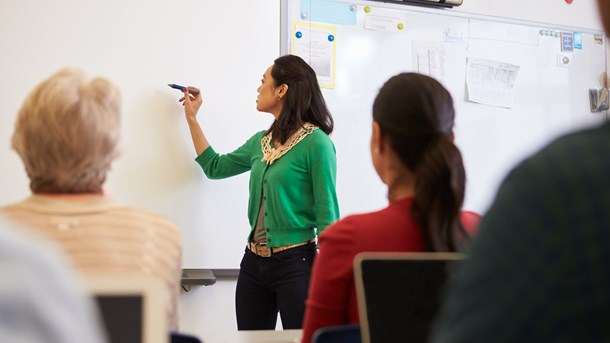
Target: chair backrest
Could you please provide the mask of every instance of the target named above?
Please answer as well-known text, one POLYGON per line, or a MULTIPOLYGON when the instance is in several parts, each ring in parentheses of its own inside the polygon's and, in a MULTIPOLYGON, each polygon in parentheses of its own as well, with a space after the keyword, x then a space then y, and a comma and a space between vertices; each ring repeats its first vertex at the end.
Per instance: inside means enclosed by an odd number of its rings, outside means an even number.
POLYGON ((85 281, 90 292, 96 301, 108 335, 110 343, 168 343, 170 336, 167 319, 166 306, 169 300, 161 282, 157 279, 138 276, 120 275, 98 275, 94 276, 87 276, 85 281))
POLYGON ((197 337, 189 334, 174 332, 173 331, 170 335, 170 343, 201 343, 202 341, 197 337))
POLYGON ((317 330, 314 334, 312 338, 312 343, 361 343, 361 339, 360 326, 357 324, 352 324, 348 325, 343 325, 337 326, 323 327, 317 330))
POLYGON ((433 319, 439 307, 441 291, 449 274, 449 269, 455 267, 456 262, 464 259, 466 255, 458 253, 414 253, 400 252, 396 253, 374 252, 364 252, 356 255, 354 262, 354 273, 359 311, 362 340, 363 343, 399 342, 423 342, 427 341, 433 319))

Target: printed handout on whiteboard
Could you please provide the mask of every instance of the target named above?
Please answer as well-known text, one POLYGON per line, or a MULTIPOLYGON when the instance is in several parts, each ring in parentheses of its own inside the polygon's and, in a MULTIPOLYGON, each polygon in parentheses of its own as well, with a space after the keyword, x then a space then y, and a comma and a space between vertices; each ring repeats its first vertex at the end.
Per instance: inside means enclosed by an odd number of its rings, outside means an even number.
POLYGON ((335 42, 336 32, 336 27, 334 26, 315 23, 301 22, 293 22, 293 31, 291 49, 292 54, 299 56, 305 60, 316 72, 320 87, 325 88, 334 89, 335 85, 335 76, 336 46, 335 42))
POLYGON ((468 100, 474 102, 492 106, 509 108, 513 106, 514 102, 513 97, 513 87, 520 67, 516 65, 491 60, 476 58, 468 58, 467 65, 466 79, 468 94, 468 100))
POLYGON ((418 73, 430 76, 436 79, 443 84, 446 85, 446 70, 447 60, 446 56, 447 54, 443 44, 439 42, 426 42, 414 41, 412 44, 414 67, 418 73))

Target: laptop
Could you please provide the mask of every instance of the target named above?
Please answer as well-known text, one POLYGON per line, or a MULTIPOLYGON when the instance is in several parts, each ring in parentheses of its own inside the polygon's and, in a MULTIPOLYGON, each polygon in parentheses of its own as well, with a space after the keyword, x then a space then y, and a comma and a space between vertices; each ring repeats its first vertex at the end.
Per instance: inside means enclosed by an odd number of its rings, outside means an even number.
POLYGON ((166 305, 169 300, 161 282, 154 278, 135 276, 123 276, 99 275, 85 279, 87 288, 94 297, 99 309, 110 343, 168 343, 170 335, 169 335, 166 311, 166 305))
POLYGON ((354 263, 354 272, 360 320, 362 343, 403 342, 427 342, 433 320, 438 309, 443 288, 452 268, 466 257, 462 253, 415 253, 399 252, 395 253, 377 252, 363 252, 355 256, 354 263))

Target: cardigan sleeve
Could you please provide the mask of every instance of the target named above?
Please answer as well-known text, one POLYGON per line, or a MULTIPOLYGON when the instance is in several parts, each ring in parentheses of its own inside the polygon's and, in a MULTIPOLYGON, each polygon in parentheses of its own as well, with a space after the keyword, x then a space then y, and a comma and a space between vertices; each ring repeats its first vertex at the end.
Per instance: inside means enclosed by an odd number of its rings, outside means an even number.
POLYGON ((201 154, 195 160, 201 167, 208 178, 213 179, 222 179, 240 174, 250 170, 252 163, 252 158, 257 148, 260 149, 260 141, 265 131, 260 131, 254 135, 241 146, 232 152, 227 154, 222 155, 216 152, 211 145, 201 154))
POLYGON ((317 231, 318 235, 329 225, 336 221, 339 217, 339 213, 338 202, 336 192, 336 151, 334 145, 328 136, 320 130, 316 130, 318 135, 313 147, 310 151, 310 175, 313 189, 314 205, 317 231))

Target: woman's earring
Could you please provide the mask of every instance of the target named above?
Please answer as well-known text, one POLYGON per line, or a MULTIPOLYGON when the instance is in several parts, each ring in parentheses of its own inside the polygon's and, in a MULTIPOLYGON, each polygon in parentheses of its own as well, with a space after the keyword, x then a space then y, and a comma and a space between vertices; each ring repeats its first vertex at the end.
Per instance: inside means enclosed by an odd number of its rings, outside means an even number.
POLYGON ((278 102, 281 101, 281 98, 278 94, 277 98, 278 102))

